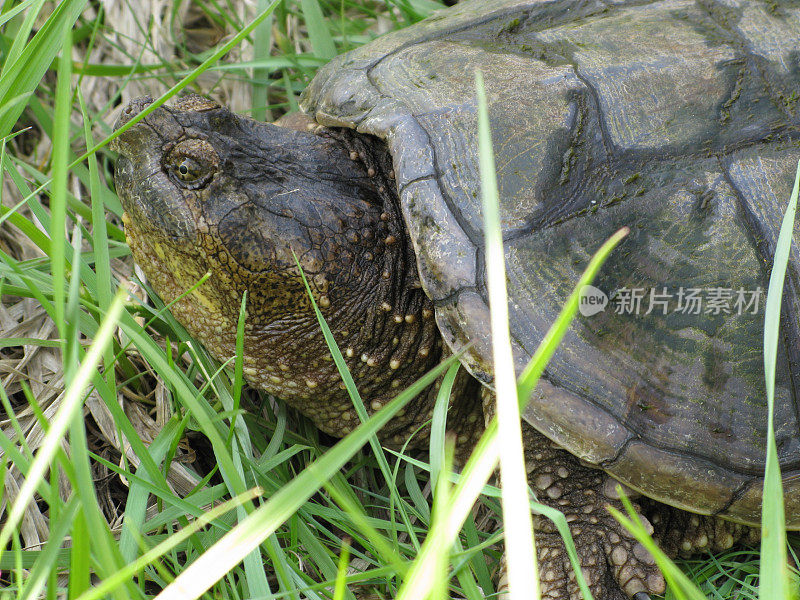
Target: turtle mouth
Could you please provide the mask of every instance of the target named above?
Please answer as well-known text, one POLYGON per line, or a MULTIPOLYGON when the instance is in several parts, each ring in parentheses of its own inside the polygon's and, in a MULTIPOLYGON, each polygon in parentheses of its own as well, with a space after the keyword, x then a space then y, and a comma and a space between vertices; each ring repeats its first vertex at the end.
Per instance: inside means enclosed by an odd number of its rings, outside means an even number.
POLYGON ((190 211, 181 191, 162 170, 160 164, 142 166, 142 162, 121 155, 115 168, 115 185, 122 205, 129 218, 126 227, 137 231, 137 235, 184 242, 197 239, 197 228, 194 215, 190 211))
MULTIPOLYGON (((127 242, 135 260, 146 276, 149 283, 165 302, 170 302, 186 294, 187 290, 193 287, 209 270, 209 265, 198 259, 197 253, 187 252, 185 243, 153 233, 148 227, 142 228, 127 210, 122 217, 127 242)), ((184 310, 196 311, 195 302, 191 296, 183 299, 184 310)))

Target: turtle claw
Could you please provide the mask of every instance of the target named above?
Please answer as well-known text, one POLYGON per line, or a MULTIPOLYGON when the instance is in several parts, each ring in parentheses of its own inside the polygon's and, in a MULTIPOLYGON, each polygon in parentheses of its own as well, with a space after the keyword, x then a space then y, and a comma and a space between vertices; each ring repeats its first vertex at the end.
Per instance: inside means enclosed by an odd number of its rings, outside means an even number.
MULTIPOLYGON (((664 580, 649 558, 643 556, 635 541, 623 538, 623 534, 609 522, 591 529, 584 522, 576 526, 584 531, 573 535, 583 577, 593 597, 598 600, 650 600, 650 593, 664 593, 664 580), (609 540, 615 540, 615 544, 609 546, 609 540)), ((558 533, 537 533, 536 539, 539 563, 542 598, 549 600, 582 600, 583 596, 578 585, 577 579, 558 533)))

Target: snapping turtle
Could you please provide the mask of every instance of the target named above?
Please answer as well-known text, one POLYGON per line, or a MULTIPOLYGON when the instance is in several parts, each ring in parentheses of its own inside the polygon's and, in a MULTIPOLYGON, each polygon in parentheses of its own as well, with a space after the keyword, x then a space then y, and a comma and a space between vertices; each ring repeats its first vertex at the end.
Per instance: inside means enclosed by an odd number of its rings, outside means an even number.
MULTIPOLYGON (((478 172, 474 69, 484 71, 497 167, 515 357, 521 369, 551 324, 592 254, 618 227, 628 225, 632 233, 609 260, 591 292, 595 300, 573 324, 524 412, 528 478, 539 499, 566 512, 594 598, 619 598, 663 591, 664 584, 647 553, 605 511, 617 479, 640 494, 640 507, 668 552, 729 546, 759 522, 766 421, 761 345, 764 299, 777 233, 799 159, 800 4, 740 0, 588 1, 535 2, 474 0, 339 57, 321 70, 303 95, 306 115, 275 126, 233 114, 212 100, 193 95, 156 110, 117 139, 116 185, 126 210, 125 224, 132 251, 155 289, 170 302, 210 270, 212 279, 174 305, 174 314, 222 360, 233 356, 240 299, 248 291, 244 365, 248 380, 295 405, 326 432, 342 436, 358 423, 327 350, 292 258, 295 251, 370 410, 375 410, 451 350, 467 348, 462 361, 470 373, 458 377, 447 424, 467 446, 482 429, 481 384, 492 384, 478 172)), ((784 481, 787 527, 800 530, 800 250, 794 245, 788 269, 776 382, 775 433, 784 481)), ((536 536, 545 598, 580 597, 558 535, 545 521, 536 536)), ((382 434, 384 443, 398 444, 431 414, 433 389, 416 399, 382 434)), ((139 98, 124 109, 122 125, 151 101, 139 98)))

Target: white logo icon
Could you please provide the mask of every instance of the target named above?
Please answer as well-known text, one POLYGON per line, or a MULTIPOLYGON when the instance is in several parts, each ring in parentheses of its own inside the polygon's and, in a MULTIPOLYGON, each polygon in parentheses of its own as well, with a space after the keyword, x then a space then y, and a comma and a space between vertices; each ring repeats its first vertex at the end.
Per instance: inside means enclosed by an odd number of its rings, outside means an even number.
POLYGON ((580 313, 586 317, 592 316, 600 312, 605 310, 609 300, 605 292, 591 285, 586 285, 580 290, 579 309, 580 313))

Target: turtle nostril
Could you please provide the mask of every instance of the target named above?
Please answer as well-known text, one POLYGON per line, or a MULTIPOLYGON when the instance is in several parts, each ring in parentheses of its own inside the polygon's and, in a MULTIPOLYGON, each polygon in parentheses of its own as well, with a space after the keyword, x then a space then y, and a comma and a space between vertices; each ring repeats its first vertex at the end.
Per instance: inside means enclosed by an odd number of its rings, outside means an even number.
POLYGON ((121 110, 119 118, 114 128, 119 128, 133 118, 145 108, 153 102, 153 98, 148 95, 146 96, 138 97, 133 99, 121 110))

